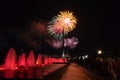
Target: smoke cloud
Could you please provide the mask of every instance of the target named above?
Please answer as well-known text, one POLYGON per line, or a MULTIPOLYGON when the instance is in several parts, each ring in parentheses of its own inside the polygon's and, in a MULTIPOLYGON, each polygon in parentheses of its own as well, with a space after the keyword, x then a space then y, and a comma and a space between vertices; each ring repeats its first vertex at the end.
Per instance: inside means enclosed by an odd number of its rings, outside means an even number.
MULTIPOLYGON (((71 49, 75 48, 79 42, 78 38, 74 37, 70 37, 72 38, 65 38, 64 41, 64 47, 69 47, 71 49)), ((47 40, 48 44, 57 49, 61 48, 62 46, 63 48, 63 40, 61 39, 62 40, 57 40, 51 39, 53 40, 47 40)))

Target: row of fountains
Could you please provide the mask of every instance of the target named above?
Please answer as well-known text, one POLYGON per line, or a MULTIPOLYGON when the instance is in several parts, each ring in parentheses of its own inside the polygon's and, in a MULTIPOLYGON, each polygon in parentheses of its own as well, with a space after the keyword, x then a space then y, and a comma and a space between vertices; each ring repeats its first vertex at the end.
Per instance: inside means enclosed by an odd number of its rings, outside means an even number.
POLYGON ((28 56, 27 57, 25 53, 22 53, 18 58, 17 60, 17 57, 16 52, 14 48, 10 48, 5 59, 5 60, 4 64, 0 66, 0 70, 4 70, 8 69, 11 70, 15 70, 19 68, 20 67, 26 67, 24 68, 33 67, 37 67, 35 66, 39 67, 43 67, 50 64, 59 63, 67 63, 67 59, 63 58, 55 58, 48 56, 47 55, 43 57, 41 54, 38 54, 37 59, 35 59, 35 56, 33 51, 31 49, 28 56))

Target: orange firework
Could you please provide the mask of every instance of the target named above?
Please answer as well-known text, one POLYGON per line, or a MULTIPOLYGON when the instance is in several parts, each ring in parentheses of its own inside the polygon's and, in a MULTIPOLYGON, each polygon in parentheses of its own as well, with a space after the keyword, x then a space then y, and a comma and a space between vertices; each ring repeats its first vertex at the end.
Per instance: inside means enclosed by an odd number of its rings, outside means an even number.
POLYGON ((73 15, 73 12, 67 11, 60 11, 60 15, 59 13, 56 17, 54 17, 52 21, 51 20, 48 26, 48 31, 52 36, 53 34, 54 38, 63 38, 63 36, 67 35, 69 31, 70 32, 71 31, 76 27, 77 21, 76 17, 73 15))
POLYGON ((73 12, 67 11, 60 11, 60 15, 59 13, 56 19, 58 22, 58 24, 57 24, 62 31, 63 29, 65 33, 67 33, 73 30, 76 26, 77 20, 75 16, 74 17, 73 12))

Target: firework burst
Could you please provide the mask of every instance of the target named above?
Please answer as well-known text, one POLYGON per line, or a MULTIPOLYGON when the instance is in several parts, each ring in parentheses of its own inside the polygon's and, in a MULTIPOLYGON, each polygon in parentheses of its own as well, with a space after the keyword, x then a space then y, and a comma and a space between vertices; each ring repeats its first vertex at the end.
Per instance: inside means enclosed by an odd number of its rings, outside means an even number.
POLYGON ((60 13, 57 17, 57 21, 59 21, 59 25, 60 29, 64 30, 65 33, 67 33, 71 31, 76 27, 77 19, 74 17, 73 12, 67 11, 60 11, 60 13))
POLYGON ((52 21, 49 22, 48 31, 50 34, 54 36, 54 38, 58 38, 56 39, 60 38, 58 39, 63 38, 63 36, 67 35, 67 33, 71 31, 76 27, 77 19, 74 17, 73 12, 67 11, 60 11, 60 15, 59 13, 56 17, 54 17, 52 21))

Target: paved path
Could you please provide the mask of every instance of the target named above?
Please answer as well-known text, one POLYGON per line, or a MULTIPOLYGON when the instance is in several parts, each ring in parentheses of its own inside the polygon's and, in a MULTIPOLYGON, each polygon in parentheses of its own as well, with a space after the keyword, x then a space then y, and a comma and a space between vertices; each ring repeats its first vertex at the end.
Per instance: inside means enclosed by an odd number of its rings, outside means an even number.
POLYGON ((87 71, 77 64, 75 63, 71 63, 68 67, 66 71, 63 75, 61 79, 59 80, 94 80, 92 79, 91 79, 90 75, 87 71))

